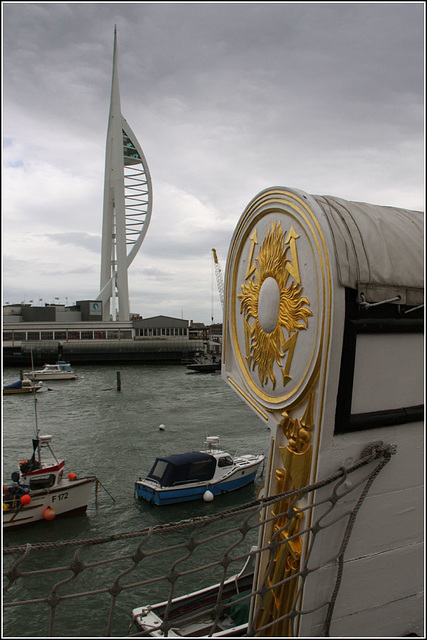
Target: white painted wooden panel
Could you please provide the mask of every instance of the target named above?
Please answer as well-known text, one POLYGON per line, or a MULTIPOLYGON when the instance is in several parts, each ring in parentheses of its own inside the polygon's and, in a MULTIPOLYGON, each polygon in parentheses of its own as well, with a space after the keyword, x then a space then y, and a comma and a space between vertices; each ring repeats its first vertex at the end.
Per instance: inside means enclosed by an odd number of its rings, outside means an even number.
POLYGON ((400 408, 414 405, 423 404, 424 394, 424 382, 422 374, 424 358, 423 333, 401 334, 395 334, 361 334, 357 335, 352 404, 351 413, 360 413, 400 408))
POLYGON ((339 618, 350 613, 354 613, 387 603, 393 602, 397 603, 404 598, 423 591, 424 583, 424 563, 420 562, 424 546, 420 543, 365 557, 361 559, 345 562, 343 579, 335 610, 335 617, 339 618))
MULTIPOLYGON (((423 424, 413 424, 341 435, 334 438, 332 451, 321 451, 318 479, 322 479, 343 466, 347 467, 360 457, 363 448, 368 443, 379 439, 396 444, 396 453, 376 477, 358 513, 350 542, 349 551, 355 557, 361 556, 418 541, 423 533, 424 503, 424 439, 423 424)), ((338 552, 347 521, 347 519, 318 534, 318 539, 312 555, 312 564, 322 565, 338 552)), ((324 521, 329 522, 347 509, 352 508, 361 492, 361 488, 357 488, 342 499, 324 521)), ((354 486, 362 478, 375 468, 377 463, 373 462, 348 476, 346 482, 339 488, 338 493, 354 486)), ((312 522, 318 519, 331 504, 326 500, 331 496, 332 484, 315 493, 316 504, 323 499, 327 502, 313 510, 312 522)))
MULTIPOLYGON (((345 558, 348 560, 365 556, 415 543, 421 542, 424 538, 424 510, 423 506, 424 494, 424 487, 413 487, 399 493, 394 492, 377 496, 366 497, 357 515, 346 551, 345 558)), ((321 564, 318 559, 326 560, 331 559, 339 552, 340 545, 349 519, 348 515, 340 521, 318 533, 316 539, 316 561, 312 564, 321 564)), ((323 526, 349 511, 349 503, 341 505, 337 504, 333 511, 321 520, 323 526)), ((317 514, 323 509, 319 508, 317 514)))
MULTIPOLYGON (((385 605, 393 615, 402 614, 401 604, 405 599, 418 597, 423 591, 424 581, 423 544, 419 543, 358 559, 345 562, 342 581, 334 610, 331 635, 335 636, 333 625, 335 620, 339 621, 341 635, 371 637, 372 633, 370 628, 366 628, 364 633, 355 629, 352 624, 355 614, 376 610, 378 615, 382 617, 382 623, 386 625, 386 615, 381 609, 385 605)), ((306 591, 303 610, 308 611, 330 599, 337 574, 337 565, 330 564, 307 578, 311 583, 310 589, 306 591)), ((301 616, 300 636, 316 636, 324 623, 326 615, 326 606, 315 613, 301 616)), ((410 627, 415 622, 422 625, 423 611, 419 598, 416 601, 420 609, 414 611, 406 621, 402 616, 401 622, 403 628, 410 627)))
POLYGON ((348 466, 360 458, 363 449, 368 444, 377 441, 382 441, 386 444, 395 444, 397 449, 395 454, 376 479, 370 490, 370 495, 399 491, 411 487, 424 485, 424 459, 425 449, 424 426, 422 422, 394 426, 343 434, 334 436, 321 451, 319 465, 319 478, 325 477, 334 472, 342 466, 348 466))
MULTIPOLYGON (((423 587, 424 548, 422 542, 424 538, 424 431, 422 422, 380 429, 344 434, 325 439, 320 454, 318 479, 322 479, 342 466, 348 466, 359 459, 363 448, 369 443, 377 440, 396 444, 397 452, 376 478, 358 513, 345 556, 345 571, 335 615, 342 618, 339 628, 340 635, 355 636, 361 635, 360 629, 353 631, 353 619, 359 608, 368 611, 375 609, 380 616, 379 606, 415 596, 423 587)), ((309 563, 309 568, 324 567, 308 577, 304 593, 303 609, 307 610, 320 605, 329 598, 334 586, 336 573, 334 566, 323 567, 338 554, 347 521, 346 519, 319 533, 309 563)), ((318 612, 302 618, 299 636, 318 635, 319 627, 324 622, 326 611, 325 607, 318 612)), ((362 488, 358 488, 347 496, 342 504, 338 504, 325 520, 330 521, 353 505, 362 488)), ((376 466, 375 461, 347 477, 349 488, 376 466)), ((331 495, 330 486, 316 492, 316 502, 331 495)), ((328 502, 314 510, 313 518, 317 518, 327 507, 328 502)), ((420 602, 416 599, 411 605, 415 611, 420 602)), ((419 621, 424 608, 419 608, 417 615, 419 621)), ((368 630, 365 636, 375 635, 374 630, 368 630)))
MULTIPOLYGON (((424 609, 424 594, 420 593, 380 607, 374 607, 342 618, 334 619, 331 625, 330 637, 401 637, 413 632, 421 637, 425 637, 424 626, 424 618, 420 614, 424 609)), ((312 635, 317 636, 322 633, 323 625, 313 629, 312 635)))

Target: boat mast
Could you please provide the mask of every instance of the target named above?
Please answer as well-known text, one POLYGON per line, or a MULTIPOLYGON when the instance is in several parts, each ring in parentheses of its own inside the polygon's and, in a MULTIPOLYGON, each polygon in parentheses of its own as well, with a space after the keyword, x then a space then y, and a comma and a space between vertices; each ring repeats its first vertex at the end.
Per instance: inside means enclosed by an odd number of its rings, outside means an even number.
POLYGON ((34 403, 35 425, 35 434, 37 443, 37 447, 39 463, 41 461, 41 457, 39 441, 39 430, 38 426, 37 405, 37 401, 35 384, 33 390, 34 399, 34 403))
MULTIPOLYGON (((39 442, 39 435, 38 422, 37 407, 36 386, 33 380, 33 393, 34 403, 35 425, 35 433, 37 444, 38 455, 39 463, 41 460, 41 456, 39 442)), ((31 347, 31 366, 33 373, 34 371, 34 367, 33 352, 31 347)))

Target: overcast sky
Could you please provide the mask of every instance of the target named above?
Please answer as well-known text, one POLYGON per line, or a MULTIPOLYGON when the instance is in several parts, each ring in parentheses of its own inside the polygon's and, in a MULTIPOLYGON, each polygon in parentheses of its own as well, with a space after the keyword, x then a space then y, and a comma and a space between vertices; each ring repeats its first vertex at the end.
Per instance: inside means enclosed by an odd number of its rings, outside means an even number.
POLYGON ((119 76, 122 112, 143 147, 153 182, 153 213, 145 240, 129 271, 130 310, 146 317, 160 314, 208 323, 223 320, 214 274, 211 248, 215 247, 224 272, 231 235, 246 205, 262 189, 279 185, 352 200, 424 210, 424 3, 135 3, 3 3, 3 201, 2 212, 3 302, 69 302, 96 298, 99 291, 104 162, 111 79, 114 24, 117 24, 119 76))

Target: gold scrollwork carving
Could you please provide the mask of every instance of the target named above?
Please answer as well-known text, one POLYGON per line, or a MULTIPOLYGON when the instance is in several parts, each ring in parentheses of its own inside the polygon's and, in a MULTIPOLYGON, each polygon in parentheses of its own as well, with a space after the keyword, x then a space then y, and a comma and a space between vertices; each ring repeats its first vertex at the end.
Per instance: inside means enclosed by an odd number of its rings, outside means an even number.
MULTIPOLYGON (((261 631, 265 637, 289 637, 292 631, 290 618, 279 619, 294 609, 298 588, 298 576, 303 546, 302 537, 298 535, 303 523, 303 512, 299 510, 293 496, 282 500, 274 505, 271 514, 276 517, 273 522, 270 541, 278 545, 272 566, 265 580, 269 589, 264 597, 261 610, 257 622, 257 628, 261 628, 268 624, 272 625, 261 631), (272 624, 275 620, 280 620, 272 624)), ((276 483, 276 494, 295 490, 306 486, 310 476, 312 455, 311 436, 314 426, 314 414, 315 392, 311 392, 304 415, 300 420, 291 418, 287 412, 283 412, 283 418, 280 425, 288 441, 288 446, 278 446, 284 467, 275 471, 276 483)))

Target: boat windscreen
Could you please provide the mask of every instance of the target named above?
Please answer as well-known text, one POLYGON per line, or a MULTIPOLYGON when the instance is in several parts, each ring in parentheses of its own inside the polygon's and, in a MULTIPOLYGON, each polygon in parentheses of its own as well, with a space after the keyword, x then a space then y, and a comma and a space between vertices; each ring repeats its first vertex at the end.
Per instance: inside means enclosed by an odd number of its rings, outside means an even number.
POLYGON ((65 371, 70 372, 72 371, 71 366, 69 363, 62 362, 58 362, 58 366, 61 371, 65 371))
POLYGON ((167 467, 167 463, 165 460, 157 459, 149 475, 159 480, 162 478, 167 467))

